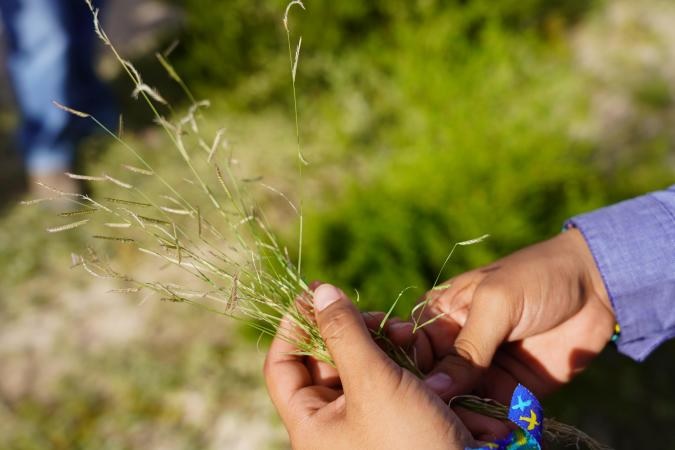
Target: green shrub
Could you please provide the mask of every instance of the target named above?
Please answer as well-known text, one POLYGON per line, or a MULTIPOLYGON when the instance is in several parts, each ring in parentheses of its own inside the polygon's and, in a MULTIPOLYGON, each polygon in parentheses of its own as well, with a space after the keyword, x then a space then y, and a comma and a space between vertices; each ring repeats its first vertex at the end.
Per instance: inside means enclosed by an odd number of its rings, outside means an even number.
MULTIPOLYGON (((292 24, 297 32, 303 35, 308 57, 322 58, 326 55, 344 55, 372 38, 382 44, 385 37, 395 38, 393 31, 401 23, 423 24, 430 18, 449 12, 462 18, 453 22, 458 34, 469 37, 477 35, 490 21, 495 20, 518 31, 534 29, 546 31, 553 24, 565 24, 577 20, 594 2, 579 0, 538 0, 495 2, 487 0, 428 0, 406 1, 374 0, 365 2, 359 0, 325 1, 305 0, 308 11, 292 24)), ((229 88, 257 73, 267 75, 266 84, 287 67, 285 40, 280 20, 288 0, 233 0, 226 2, 215 0, 186 0, 176 3, 186 11, 186 24, 179 49, 174 57, 182 74, 192 83, 203 88, 229 88)), ((286 83, 272 90, 276 96, 285 92, 286 83)), ((314 74, 315 81, 320 81, 327 75, 322 70, 314 74)), ((258 90, 270 87, 257 85, 258 90)))

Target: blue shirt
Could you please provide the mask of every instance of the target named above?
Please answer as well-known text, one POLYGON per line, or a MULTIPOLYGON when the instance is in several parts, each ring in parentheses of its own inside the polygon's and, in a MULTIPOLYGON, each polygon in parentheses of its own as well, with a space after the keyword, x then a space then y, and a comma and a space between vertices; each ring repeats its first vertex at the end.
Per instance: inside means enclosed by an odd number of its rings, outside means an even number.
POLYGON ((643 360, 663 342, 675 336, 675 185, 666 190, 655 192, 572 218, 568 223, 578 228, 584 236, 594 257, 603 279, 621 329, 621 336, 617 343, 619 351, 639 361, 643 360))

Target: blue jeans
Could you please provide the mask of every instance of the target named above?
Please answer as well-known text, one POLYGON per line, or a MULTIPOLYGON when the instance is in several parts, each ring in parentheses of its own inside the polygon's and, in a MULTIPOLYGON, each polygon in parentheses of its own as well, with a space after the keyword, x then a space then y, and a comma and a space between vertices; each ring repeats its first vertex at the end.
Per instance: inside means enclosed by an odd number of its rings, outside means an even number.
POLYGON ((8 37, 8 69, 21 117, 21 126, 19 138, 23 159, 29 173, 36 174, 68 170, 72 167, 78 142, 92 131, 92 122, 71 115, 53 106, 53 100, 73 108, 90 113, 106 124, 115 123, 115 114, 111 95, 95 74, 94 61, 96 40, 91 15, 83 0, 0 0, 0 12, 8 37))

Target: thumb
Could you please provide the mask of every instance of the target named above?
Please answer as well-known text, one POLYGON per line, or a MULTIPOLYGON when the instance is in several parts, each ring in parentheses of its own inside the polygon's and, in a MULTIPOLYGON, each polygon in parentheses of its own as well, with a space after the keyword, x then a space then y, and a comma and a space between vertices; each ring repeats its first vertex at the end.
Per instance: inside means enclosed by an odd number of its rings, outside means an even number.
POLYGON ((470 393, 480 384, 482 375, 491 364, 493 358, 498 348, 507 338, 513 328, 513 309, 508 297, 499 290, 488 290, 478 288, 474 294, 466 321, 455 339, 452 351, 438 363, 426 381, 427 385, 444 399, 448 400, 454 396, 470 393))
POLYGON ((314 307, 319 330, 333 359, 339 374, 344 390, 348 391, 357 386, 363 387, 371 377, 374 367, 389 365, 389 360, 373 340, 366 326, 362 317, 350 299, 339 289, 329 284, 323 284, 314 291, 314 307))

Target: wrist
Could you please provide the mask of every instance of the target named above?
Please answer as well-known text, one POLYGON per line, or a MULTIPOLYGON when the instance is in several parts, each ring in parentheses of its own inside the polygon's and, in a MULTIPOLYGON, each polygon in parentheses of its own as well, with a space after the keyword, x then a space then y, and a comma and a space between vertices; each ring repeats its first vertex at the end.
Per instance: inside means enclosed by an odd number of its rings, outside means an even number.
POLYGON ((569 246, 571 252, 573 256, 573 260, 579 271, 579 275, 581 295, 585 297, 587 301, 592 301, 599 302, 602 306, 612 317, 615 321, 615 314, 604 281, 596 263, 593 255, 581 231, 573 227, 563 234, 569 246))

